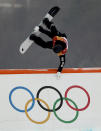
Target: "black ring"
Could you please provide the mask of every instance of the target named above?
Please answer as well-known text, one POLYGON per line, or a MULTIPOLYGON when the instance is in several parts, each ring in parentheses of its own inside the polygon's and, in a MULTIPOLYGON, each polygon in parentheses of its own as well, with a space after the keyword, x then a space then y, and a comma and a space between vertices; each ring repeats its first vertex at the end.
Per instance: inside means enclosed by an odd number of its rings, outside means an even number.
MULTIPOLYGON (((49 88, 55 90, 59 95, 61 100, 60 105, 54 110, 56 111, 60 109, 63 103, 63 99, 61 93, 55 88, 51 86, 45 86, 41 88, 40 88, 37 93, 36 98, 39 98, 39 93, 44 89, 49 88)), ((37 101, 41 108, 45 110, 45 111, 52 112, 53 112, 53 109, 47 109, 41 105, 40 101, 37 100, 37 101)))

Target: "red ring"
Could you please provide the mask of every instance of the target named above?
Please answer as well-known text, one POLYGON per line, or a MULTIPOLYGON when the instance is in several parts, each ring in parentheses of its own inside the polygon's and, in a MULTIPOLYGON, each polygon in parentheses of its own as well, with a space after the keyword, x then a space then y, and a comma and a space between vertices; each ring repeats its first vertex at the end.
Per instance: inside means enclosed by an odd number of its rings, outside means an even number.
POLYGON ((88 108, 88 107, 90 103, 90 97, 88 92, 82 87, 78 85, 75 85, 71 86, 67 89, 65 93, 65 97, 67 98, 67 93, 68 93, 70 89, 75 88, 79 88, 83 90, 86 94, 88 98, 88 101, 86 106, 80 109, 75 108, 71 106, 67 100, 66 101, 67 105, 71 108, 76 111, 82 111, 88 108))

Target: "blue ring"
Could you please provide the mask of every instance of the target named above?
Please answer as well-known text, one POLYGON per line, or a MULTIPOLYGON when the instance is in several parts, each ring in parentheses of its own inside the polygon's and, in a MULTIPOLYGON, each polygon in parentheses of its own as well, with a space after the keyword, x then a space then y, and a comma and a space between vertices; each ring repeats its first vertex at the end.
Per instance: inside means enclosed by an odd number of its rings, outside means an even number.
POLYGON ((12 102, 11 97, 13 92, 18 89, 23 89, 27 91, 28 93, 29 91, 29 93, 32 97, 33 102, 32 103, 31 107, 28 109, 26 110, 29 111, 33 108, 33 107, 35 103, 35 99, 34 96, 30 90, 24 87, 20 86, 13 88, 10 93, 9 96, 9 101, 12 107, 19 112, 25 112, 25 110, 22 110, 16 107, 12 102))

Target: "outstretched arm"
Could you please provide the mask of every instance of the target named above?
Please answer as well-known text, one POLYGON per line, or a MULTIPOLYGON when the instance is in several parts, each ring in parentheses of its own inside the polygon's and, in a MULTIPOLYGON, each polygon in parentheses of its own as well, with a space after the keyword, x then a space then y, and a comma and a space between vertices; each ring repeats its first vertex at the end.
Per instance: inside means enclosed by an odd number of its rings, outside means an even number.
POLYGON ((62 70, 65 64, 65 55, 61 55, 60 57, 59 55, 60 60, 60 64, 58 68, 58 72, 62 72, 62 70))
POLYGON ((46 26, 51 32, 52 33, 52 37, 53 37, 59 34, 59 32, 53 22, 49 21, 46 17, 43 21, 43 22, 46 26))

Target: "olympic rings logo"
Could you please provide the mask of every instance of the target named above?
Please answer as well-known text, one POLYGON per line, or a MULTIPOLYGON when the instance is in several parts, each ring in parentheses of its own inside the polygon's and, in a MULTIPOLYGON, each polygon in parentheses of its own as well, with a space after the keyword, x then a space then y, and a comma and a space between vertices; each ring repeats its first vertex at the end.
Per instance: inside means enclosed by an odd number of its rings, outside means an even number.
POLYGON ((11 105, 16 111, 21 112, 25 112, 26 115, 29 120, 34 123, 38 124, 42 124, 48 121, 50 117, 50 113, 53 112, 56 118, 60 121, 64 123, 71 123, 75 121, 78 117, 79 113, 79 111, 83 111, 83 110, 87 109, 90 103, 90 96, 88 92, 82 87, 78 85, 74 85, 72 86, 71 86, 68 88, 67 89, 65 92, 65 96, 63 98, 62 96, 60 92, 60 91, 55 88, 51 86, 45 86, 39 89, 37 93, 36 98, 34 96, 30 90, 28 88, 20 86, 16 87, 12 89, 9 95, 9 101, 11 105), (20 89, 27 91, 30 94, 32 98, 30 100, 29 99, 25 105, 25 109, 23 110, 16 107, 13 103, 11 97, 12 99, 12 95, 15 90, 19 90, 20 89), (80 89, 87 95, 88 101, 85 107, 79 109, 75 102, 69 98, 68 97, 68 92, 72 89, 74 88, 78 88, 80 89), (44 90, 45 89, 52 89, 58 93, 60 97, 60 98, 55 101, 53 105, 52 109, 50 109, 49 105, 43 100, 39 98, 39 95, 42 90, 44 90), (48 112, 48 115, 45 120, 37 122, 38 121, 32 120, 33 119, 29 116, 28 112, 34 107, 35 103, 35 101, 37 101, 40 107, 44 110, 48 112), (75 116, 72 120, 68 121, 62 119, 57 115, 56 111, 57 111, 61 108, 63 104, 63 100, 65 100, 65 101, 70 108, 76 111, 76 115, 75 116), (59 101, 60 101, 60 103, 58 107, 56 109, 56 106, 59 101), (31 103, 32 101, 32 105, 28 108, 29 103, 31 103), (47 106, 45 108, 41 103, 43 103, 47 106), (69 103, 70 101, 74 106, 74 107, 69 103))

